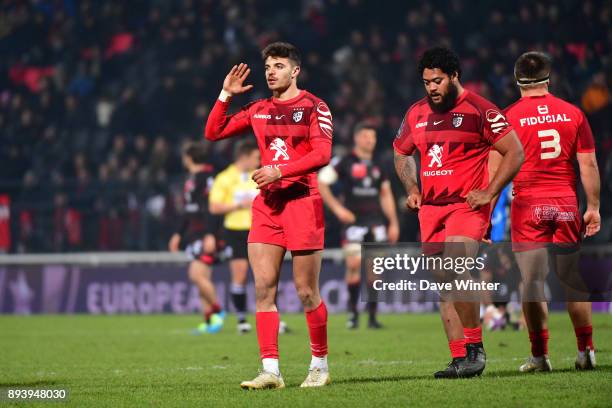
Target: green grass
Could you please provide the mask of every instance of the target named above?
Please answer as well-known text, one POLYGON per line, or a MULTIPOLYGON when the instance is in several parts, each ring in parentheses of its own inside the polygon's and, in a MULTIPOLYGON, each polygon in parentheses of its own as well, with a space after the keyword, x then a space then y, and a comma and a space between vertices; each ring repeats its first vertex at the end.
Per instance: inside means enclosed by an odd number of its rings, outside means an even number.
POLYGON ((238 385, 241 380, 253 378, 259 368, 257 340, 254 333, 239 337, 235 332, 235 322, 231 317, 223 333, 197 337, 189 334, 189 329, 197 323, 197 316, 64 316, 0 317, 0 387, 14 386, 43 388, 66 387, 70 390, 69 406, 267 406, 349 407, 366 406, 528 406, 580 407, 612 405, 612 316, 594 315, 595 337, 599 367, 596 372, 575 372, 573 366, 575 355, 575 339, 567 314, 553 314, 551 318, 550 351, 554 372, 549 374, 519 375, 517 368, 529 352, 527 333, 507 331, 484 334, 488 361, 487 369, 481 378, 445 381, 433 380, 432 373, 446 364, 450 358, 438 315, 389 315, 380 317, 386 328, 377 332, 362 328, 352 333, 344 328, 344 315, 330 316, 329 334, 332 386, 316 390, 303 390, 298 387, 305 376, 309 359, 307 332, 303 315, 283 316, 294 332, 280 337, 281 369, 287 385, 285 390, 250 392, 240 390, 238 385))

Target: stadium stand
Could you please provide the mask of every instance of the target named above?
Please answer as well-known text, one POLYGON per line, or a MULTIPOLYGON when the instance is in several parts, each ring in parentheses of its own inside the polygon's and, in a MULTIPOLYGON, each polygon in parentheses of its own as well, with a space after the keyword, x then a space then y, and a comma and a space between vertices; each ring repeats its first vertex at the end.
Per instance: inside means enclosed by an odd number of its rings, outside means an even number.
MULTIPOLYGON (((504 107, 518 97, 512 78, 512 66, 517 56, 529 49, 545 50, 554 57, 556 72, 552 79, 552 92, 581 106, 589 117, 597 143, 602 177, 602 213, 604 221, 600 240, 609 241, 612 227, 612 104, 609 97, 612 84, 612 3, 605 1, 553 1, 479 2, 477 7, 467 0, 379 3, 356 0, 306 0, 285 3, 280 9, 275 1, 195 0, 176 1, 116 0, 84 1, 8 1, 0 5, 0 160, 1 164, 0 196, 10 197, 10 242, 3 251, 23 253, 104 250, 165 250, 176 212, 180 210, 182 172, 179 152, 186 141, 201 139, 204 120, 219 91, 220 82, 231 65, 244 60, 253 68, 250 80, 256 88, 235 105, 267 96, 259 52, 266 43, 281 39, 296 43, 304 53, 304 67, 299 84, 328 101, 334 115, 335 153, 344 154, 350 147, 351 127, 366 117, 379 125, 379 155, 391 165, 391 143, 406 108, 424 95, 414 67, 417 57, 427 47, 438 43, 452 46, 463 59, 463 84, 504 107), (565 30, 572 25, 581 30, 565 30)), ((231 161, 232 142, 210 145, 214 165, 221 168, 231 161)), ((413 217, 405 215, 402 240, 412 240, 417 228, 413 217)), ((328 246, 337 245, 337 237, 329 235, 328 246)))

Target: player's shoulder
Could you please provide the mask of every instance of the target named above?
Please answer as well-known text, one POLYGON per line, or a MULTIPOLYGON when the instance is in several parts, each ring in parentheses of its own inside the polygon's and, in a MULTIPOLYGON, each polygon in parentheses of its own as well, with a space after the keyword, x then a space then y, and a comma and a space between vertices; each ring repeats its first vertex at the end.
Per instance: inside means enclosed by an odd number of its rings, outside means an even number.
POLYGON ((202 177, 205 176, 210 173, 214 173, 215 171, 215 169, 213 165, 209 163, 204 163, 201 165, 201 169, 200 171, 196 173, 196 176, 202 177))
POLYGON ((203 163, 201 168, 198 172, 194 174, 194 178, 196 182, 204 182, 210 177, 215 175, 216 171, 213 165, 206 163, 204 165, 203 163))
POLYGON ((509 105, 503 109, 503 113, 506 115, 510 114, 514 111, 521 106, 522 99, 520 97, 519 99, 509 105))
POLYGON ((244 105, 242 109, 245 110, 249 111, 251 110, 258 111, 264 108, 266 108, 272 105, 273 104, 272 99, 271 97, 267 98, 262 98, 254 100, 244 105))
POLYGON ((584 114, 582 110, 577 106, 555 95, 548 93, 548 98, 555 107, 556 108, 576 115, 582 117, 584 114))
POLYGON ((427 99, 428 98, 424 97, 414 103, 408 108, 406 112, 406 116, 417 113, 417 114, 422 112, 421 111, 428 108, 428 104, 427 99))
POLYGON ((329 165, 335 168, 339 168, 340 167, 346 163, 346 156, 340 155, 336 155, 331 158, 329 165))
POLYGON ((303 94, 302 98, 300 98, 300 103, 302 104, 306 103, 306 107, 310 108, 310 112, 311 118, 317 118, 327 122, 332 120, 332 113, 329 107, 325 101, 306 90, 302 90, 303 94))
POLYGON ((303 98, 300 98, 314 109, 312 110, 320 113, 325 114, 331 113, 330 109, 327 103, 321 98, 315 95, 308 91, 303 90, 303 98))
POLYGON ((496 110, 500 110, 494 103, 478 94, 470 91, 465 90, 467 93, 465 97, 465 101, 470 105, 480 112, 483 113, 491 109, 496 110))
POLYGON ((426 96, 411 105, 406 111, 402 121, 402 125, 400 129, 405 125, 411 126, 416 121, 420 120, 424 116, 426 116, 429 112, 429 107, 426 96))
POLYGON ((226 181, 231 178, 235 174, 236 170, 235 166, 232 164, 227 167, 220 172, 216 175, 216 179, 220 182, 222 182, 226 181))
POLYGON ((320 103, 324 103, 325 105, 325 101, 321 98, 306 90, 302 90, 303 94, 303 98, 305 101, 309 101, 313 106, 317 106, 320 103))

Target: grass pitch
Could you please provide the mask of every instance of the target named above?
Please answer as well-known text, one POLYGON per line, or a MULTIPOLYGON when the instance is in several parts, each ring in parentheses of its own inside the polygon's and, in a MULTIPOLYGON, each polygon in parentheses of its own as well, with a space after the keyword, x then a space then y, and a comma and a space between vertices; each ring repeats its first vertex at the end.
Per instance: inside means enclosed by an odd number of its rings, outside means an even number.
POLYGON ((236 335, 234 319, 230 317, 223 331, 217 335, 193 336, 189 330, 198 323, 198 316, 62 316, 0 317, 0 387, 68 388, 70 393, 67 405, 83 407, 115 406, 266 406, 316 407, 399 406, 506 406, 603 407, 612 405, 612 315, 594 315, 595 338, 599 368, 593 372, 577 372, 573 369, 576 344, 567 314, 551 314, 550 354, 554 371, 546 374, 520 375, 516 370, 530 352, 526 333, 509 331, 485 333, 485 345, 488 357, 487 369, 481 378, 458 380, 434 380, 431 373, 444 367, 449 360, 446 341, 438 315, 384 315, 380 318, 386 329, 349 331, 344 328, 345 315, 330 316, 329 336, 332 385, 323 389, 303 390, 298 387, 306 375, 309 358, 308 338, 304 315, 282 315, 294 332, 280 337, 281 370, 288 388, 271 391, 243 391, 238 386, 240 381, 254 377, 259 367, 258 348, 255 334, 236 335))

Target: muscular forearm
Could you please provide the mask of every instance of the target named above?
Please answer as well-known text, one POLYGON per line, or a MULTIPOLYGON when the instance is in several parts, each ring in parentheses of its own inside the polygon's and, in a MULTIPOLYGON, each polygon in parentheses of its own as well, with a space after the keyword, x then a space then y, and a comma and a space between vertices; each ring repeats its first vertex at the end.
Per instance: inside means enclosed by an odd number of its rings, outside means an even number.
POLYGON ((498 196, 504 186, 510 182, 518 172, 524 160, 522 149, 521 151, 508 151, 503 157, 498 170, 491 181, 486 191, 493 197, 498 196))
POLYGON ((490 167, 494 167, 499 163, 497 169, 492 169, 495 173, 490 180, 489 185, 486 190, 487 194, 492 198, 498 195, 501 191, 514 177, 518 172, 524 160, 524 153, 522 145, 515 131, 513 129, 493 146, 496 152, 502 155, 501 160, 495 160, 495 156, 491 154, 489 158, 493 158, 494 163, 489 163, 490 167))
POLYGON ((412 156, 407 156, 394 152, 394 161, 396 172, 405 189, 407 194, 410 194, 416 190, 418 191, 416 163, 412 156))
MULTIPOLYGON (((502 162, 503 157, 498 151, 492 150, 489 155, 488 169, 489 173, 489 184, 493 180, 500 166, 501 160, 502 162)), ((491 213, 492 213, 499 199, 499 193, 492 198, 490 209, 491 207, 491 213)))
POLYGON ((585 165, 580 162, 580 178, 586 195, 587 203, 587 208, 591 210, 599 210, 600 206, 600 177, 598 169, 597 162, 594 160, 585 165))

